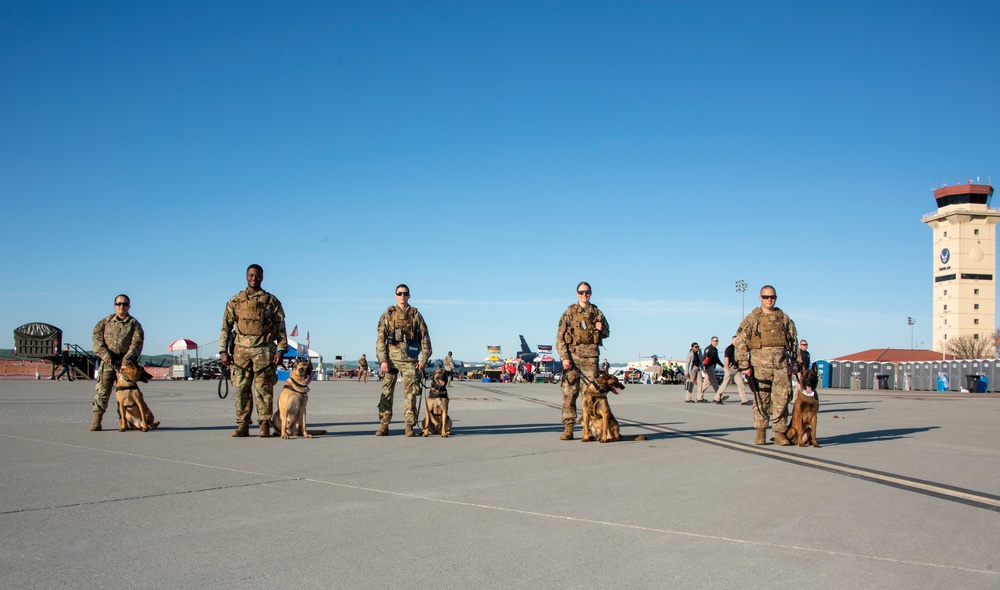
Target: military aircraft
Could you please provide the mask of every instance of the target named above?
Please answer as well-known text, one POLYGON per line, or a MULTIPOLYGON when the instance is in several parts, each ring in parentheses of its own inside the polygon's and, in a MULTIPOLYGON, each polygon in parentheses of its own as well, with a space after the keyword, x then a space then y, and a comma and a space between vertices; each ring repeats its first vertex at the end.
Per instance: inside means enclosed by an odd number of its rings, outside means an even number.
POLYGON ((521 359, 528 363, 532 363, 539 356, 537 352, 532 352, 523 335, 519 335, 521 346, 521 350, 516 353, 516 357, 521 359))

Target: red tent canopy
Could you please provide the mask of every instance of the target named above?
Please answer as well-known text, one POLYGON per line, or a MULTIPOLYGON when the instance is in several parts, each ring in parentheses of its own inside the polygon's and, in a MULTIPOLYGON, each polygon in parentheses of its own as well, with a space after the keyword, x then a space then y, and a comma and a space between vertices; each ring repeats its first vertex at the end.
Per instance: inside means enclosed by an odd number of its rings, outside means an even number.
POLYGON ((190 350, 194 350, 198 349, 198 345, 194 341, 187 339, 179 339, 170 344, 167 351, 190 350))

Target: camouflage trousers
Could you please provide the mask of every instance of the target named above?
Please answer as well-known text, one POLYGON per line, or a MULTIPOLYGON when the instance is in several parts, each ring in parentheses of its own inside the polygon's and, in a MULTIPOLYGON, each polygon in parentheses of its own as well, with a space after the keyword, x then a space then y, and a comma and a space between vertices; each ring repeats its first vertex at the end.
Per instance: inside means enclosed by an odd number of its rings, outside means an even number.
POLYGON ((93 402, 93 411, 103 414, 108 408, 110 398, 117 382, 116 367, 112 364, 102 361, 99 363, 97 382, 95 386, 96 392, 93 402))
POLYGON ((404 416, 405 424, 412 426, 416 424, 417 400, 421 393, 421 385, 417 375, 417 362, 406 362, 393 360, 389 362, 389 372, 384 375, 382 381, 382 392, 378 406, 380 421, 391 421, 393 410, 394 391, 397 380, 402 375, 404 395, 405 399, 404 408, 404 416))
POLYGON ((775 368, 754 366, 754 374, 758 382, 759 390, 755 396, 753 408, 754 429, 766 429, 770 420, 774 432, 783 433, 787 431, 788 407, 788 401, 790 397, 790 381, 785 367, 775 368))
POLYGON ((562 394, 562 422, 564 426, 570 426, 576 423, 578 416, 576 404, 579 395, 587 386, 588 382, 597 378, 599 357, 584 357, 574 359, 574 368, 563 372, 563 377, 560 383, 560 387, 562 394), (582 380, 577 371, 583 374, 587 381, 582 380))
POLYGON ((251 403, 251 387, 258 415, 258 423, 271 420, 273 411, 273 394, 274 386, 277 382, 276 368, 273 364, 274 351, 264 348, 258 348, 251 351, 237 351, 231 368, 231 381, 235 389, 236 425, 250 425, 253 407, 251 403))

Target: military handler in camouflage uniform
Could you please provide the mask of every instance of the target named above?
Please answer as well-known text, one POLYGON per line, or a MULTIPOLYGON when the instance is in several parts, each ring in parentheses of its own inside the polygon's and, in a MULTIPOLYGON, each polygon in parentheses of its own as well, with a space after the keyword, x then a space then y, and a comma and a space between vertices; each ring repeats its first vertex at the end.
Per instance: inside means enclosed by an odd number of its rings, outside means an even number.
POLYGON ((116 382, 116 371, 121 369, 122 363, 126 361, 137 364, 143 348, 144 334, 141 324, 130 314, 130 298, 124 294, 120 294, 115 297, 115 313, 100 320, 93 329, 92 340, 94 353, 100 358, 96 388, 96 393, 93 403, 93 421, 90 427, 91 431, 102 431, 102 420, 116 382))
POLYGON ((560 440, 572 440, 574 426, 577 420, 576 401, 580 393, 587 385, 577 372, 581 373, 589 381, 597 378, 599 358, 599 348, 605 338, 609 337, 610 332, 606 318, 596 305, 590 303, 592 292, 590 284, 582 281, 577 287, 578 302, 570 305, 560 318, 556 339, 556 348, 562 362, 563 374, 560 384, 562 395, 562 420, 565 430, 560 440))
POLYGON ((795 354, 797 335, 794 322, 776 306, 776 290, 771 285, 765 285, 760 292, 761 305, 743 319, 737 332, 735 344, 735 361, 742 372, 750 377, 752 367, 758 386, 753 405, 753 416, 756 432, 755 445, 766 445, 766 430, 770 420, 774 433, 774 440, 777 445, 786 446, 791 444, 786 436, 788 413, 787 405, 791 392, 790 377, 787 371, 788 362, 795 354))
POLYGON ((413 428, 416 422, 416 400, 421 391, 418 372, 422 372, 432 351, 427 325, 417 309, 409 305, 410 290, 406 284, 400 284, 395 288, 396 304, 387 308, 378 320, 376 349, 382 375, 382 392, 378 408, 380 424, 375 436, 385 436, 389 434, 389 425, 392 417, 394 390, 398 375, 402 373, 405 398, 405 435, 411 437, 415 435, 413 428))
POLYGON ((235 397, 237 429, 232 433, 233 437, 248 437, 253 406, 251 404, 251 386, 253 386, 253 398, 257 407, 260 437, 269 437, 273 406, 273 390, 277 380, 277 368, 288 349, 284 312, 280 302, 275 296, 261 289, 264 273, 261 265, 253 264, 248 267, 246 277, 248 288, 233 296, 226 304, 219 343, 222 365, 231 366, 231 379, 235 389, 235 397), (229 353, 230 343, 234 351, 229 353))
POLYGON ((363 378, 364 383, 367 383, 367 379, 369 368, 369 366, 366 358, 366 354, 362 354, 358 361, 358 382, 361 383, 363 378))

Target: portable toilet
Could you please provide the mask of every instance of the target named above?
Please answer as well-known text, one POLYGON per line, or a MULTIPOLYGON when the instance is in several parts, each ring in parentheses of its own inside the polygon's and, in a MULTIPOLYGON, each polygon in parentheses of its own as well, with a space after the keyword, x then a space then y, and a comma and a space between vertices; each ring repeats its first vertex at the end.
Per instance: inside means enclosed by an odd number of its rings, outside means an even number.
POLYGON ((916 389, 915 363, 909 362, 901 363, 897 366, 896 375, 896 390, 912 390, 916 389))
POLYGON ((830 362, 823 360, 819 360, 814 362, 817 369, 819 381, 819 387, 823 389, 828 389, 831 387, 830 362))
POLYGON ((858 375, 861 389, 872 389, 872 383, 874 373, 871 370, 871 363, 867 362, 855 362, 854 367, 854 372, 858 375))
POLYGON ((842 361, 829 361, 829 378, 830 388, 842 388, 841 379, 842 365, 842 361))
POLYGON ((926 361, 925 362, 917 363, 915 370, 918 375, 918 389, 924 391, 935 391, 935 386, 936 372, 934 371, 932 362, 926 361))

